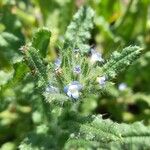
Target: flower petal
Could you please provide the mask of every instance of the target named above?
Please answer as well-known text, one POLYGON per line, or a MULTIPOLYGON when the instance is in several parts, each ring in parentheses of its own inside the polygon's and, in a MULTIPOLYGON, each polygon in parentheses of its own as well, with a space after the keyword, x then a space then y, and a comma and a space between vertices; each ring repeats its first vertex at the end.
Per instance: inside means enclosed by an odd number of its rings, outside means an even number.
POLYGON ((72 93, 72 97, 75 99, 78 99, 79 97, 79 93, 80 92, 76 91, 72 93))

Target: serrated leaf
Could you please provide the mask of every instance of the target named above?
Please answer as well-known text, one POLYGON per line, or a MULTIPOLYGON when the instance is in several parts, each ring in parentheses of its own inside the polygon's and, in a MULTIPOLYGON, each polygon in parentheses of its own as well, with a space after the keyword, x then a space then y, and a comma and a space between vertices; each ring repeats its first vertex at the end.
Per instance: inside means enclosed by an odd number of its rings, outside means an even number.
POLYGON ((39 54, 40 53, 42 57, 46 57, 47 51, 48 46, 50 41, 51 33, 47 28, 40 28, 34 35, 32 41, 32 47, 33 47, 38 50, 39 50, 39 54))
POLYGON ((52 148, 54 144, 51 142, 48 141, 54 141, 54 139, 50 136, 52 135, 43 134, 39 134, 33 133, 31 134, 25 139, 24 140, 19 147, 20 150, 45 150, 50 149, 52 148))
POLYGON ((82 53, 88 52, 89 48, 89 46, 87 44, 88 40, 92 37, 91 36, 90 32, 93 27, 93 23, 94 11, 89 7, 81 7, 78 11, 73 17, 73 19, 69 26, 68 25, 67 30, 65 34, 65 48, 70 47, 71 49, 78 48, 80 49, 82 53))
POLYGON ((39 51, 34 48, 29 46, 30 47, 26 46, 22 48, 22 51, 24 55, 24 59, 26 60, 26 63, 30 69, 33 76, 35 80, 38 87, 42 87, 46 85, 47 83, 47 69, 43 61, 38 52, 39 51))
POLYGON ((72 138, 69 139, 65 146, 65 150, 73 149, 86 148, 87 148, 87 144, 89 149, 98 149, 96 148, 103 149, 113 149, 117 150, 124 149, 132 149, 132 148, 136 150, 145 149, 149 149, 150 147, 150 142, 149 144, 150 138, 150 127, 148 126, 149 127, 144 126, 141 122, 137 122, 129 125, 124 123, 120 124, 114 122, 108 119, 107 120, 103 120, 101 116, 95 116, 92 122, 88 122, 83 124, 81 124, 79 132, 75 133, 77 135, 72 138))
POLYGON ((116 75, 128 66, 137 59, 141 52, 141 48, 137 46, 130 46, 125 48, 124 48, 121 53, 117 52, 114 52, 111 56, 107 63, 103 65, 103 71, 106 75, 107 76, 111 78, 115 77, 116 75))

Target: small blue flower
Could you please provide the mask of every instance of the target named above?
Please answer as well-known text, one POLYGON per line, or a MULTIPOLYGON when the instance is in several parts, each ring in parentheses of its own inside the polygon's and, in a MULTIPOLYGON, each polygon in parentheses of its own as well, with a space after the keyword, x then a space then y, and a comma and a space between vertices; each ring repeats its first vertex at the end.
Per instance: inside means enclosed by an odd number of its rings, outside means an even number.
POLYGON ((59 91, 59 89, 58 88, 51 85, 48 85, 45 90, 45 92, 50 93, 58 93, 59 91))
POLYGON ((122 91, 126 90, 127 86, 125 83, 120 83, 122 84, 119 84, 118 88, 121 92, 122 91))
POLYGON ((106 76, 100 76, 102 77, 97 77, 97 81, 99 84, 99 85, 103 87, 106 83, 106 76))
POLYGON ((82 87, 82 86, 78 81, 74 81, 68 85, 64 87, 64 91, 68 96, 72 98, 77 99, 79 98, 79 92, 81 91, 82 87))
POLYGON ((55 63, 54 61, 55 66, 55 70, 59 69, 61 66, 61 64, 62 62, 60 58, 56 58, 55 63))
POLYGON ((74 81, 70 84, 75 85, 77 85, 79 91, 82 90, 83 86, 81 85, 79 81, 74 81))
POLYGON ((73 72, 76 74, 80 74, 81 72, 81 68, 78 64, 76 67, 75 65, 73 72))
POLYGON ((98 61, 99 62, 104 62, 104 59, 102 58, 102 54, 95 50, 96 49, 91 49, 91 59, 90 60, 92 64, 93 64, 98 61))

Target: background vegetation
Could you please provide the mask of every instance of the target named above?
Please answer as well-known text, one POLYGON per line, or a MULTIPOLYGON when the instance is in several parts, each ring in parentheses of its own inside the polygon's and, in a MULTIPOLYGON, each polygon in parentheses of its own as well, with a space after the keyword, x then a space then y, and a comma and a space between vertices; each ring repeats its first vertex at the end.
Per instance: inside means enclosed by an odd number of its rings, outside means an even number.
MULTIPOLYGON (((0 0, 0 150, 15 150, 19 146, 21 150, 37 149, 41 150, 46 149, 69 149, 72 147, 76 149, 81 146, 85 149, 96 147, 101 147, 97 143, 102 142, 101 148, 112 149, 123 149, 124 145, 123 146, 118 142, 113 142, 107 145, 111 141, 116 140, 121 133, 124 137, 127 135, 133 135, 124 142, 129 143, 131 137, 137 136, 139 138, 131 139, 137 146, 129 144, 127 149, 142 149, 144 144, 149 149, 148 143, 150 135, 149 131, 150 123, 150 45, 150 0, 91 0, 87 1, 79 0, 0 0), (67 27, 72 20, 73 16, 82 5, 90 6, 95 12, 93 20, 94 24, 89 41, 89 45, 102 53, 104 59, 109 58, 110 54, 117 50, 121 50, 125 47, 131 45, 137 45, 143 49, 139 59, 133 63, 130 67, 111 80, 113 84, 100 94, 92 94, 81 102, 65 104, 65 111, 58 105, 55 106, 43 103, 43 96, 37 90, 37 86, 31 74, 34 74, 34 70, 30 73, 29 68, 25 62, 20 48, 27 43, 32 42, 32 46, 40 50, 38 43, 33 43, 35 41, 40 43, 43 38, 46 43, 45 51, 39 52, 44 59, 45 63, 53 62, 60 55, 62 47, 62 43, 65 39, 67 27), (46 34, 42 32, 39 38, 34 34, 40 27, 46 27, 46 34), (90 118, 86 116, 94 115, 94 120, 92 123, 90 118), (142 138, 145 143, 141 144, 137 144, 142 138), (80 130, 81 136, 73 133, 80 130), (91 132, 92 134, 87 137, 87 131, 91 132), (83 125, 76 125, 75 121, 79 122, 83 125), (130 125, 117 123, 135 123, 130 125), (76 137, 81 140, 72 140, 76 137), (112 120, 102 120, 108 118, 112 120), (70 136, 71 140, 66 140, 70 136), (47 114, 50 118, 44 116, 47 114), (132 128, 136 130, 131 132, 132 128), (141 120, 144 124, 140 124, 141 120), (50 110, 50 115, 47 110, 50 110), (97 136, 96 132, 100 133, 97 136), (34 41, 33 35, 36 39, 34 41), (50 44, 48 45, 50 37, 50 44), (98 128, 96 131, 94 127, 98 128), (94 129, 89 128, 92 126, 94 129), (69 108, 73 105, 73 108, 69 108), (137 123, 133 122, 140 121, 137 123)), ((89 11, 87 16, 93 13, 89 11)), ((91 23, 87 21, 88 26, 91 23)), ((77 45, 82 47, 86 45, 77 45)), ((78 22, 82 23, 83 19, 78 22)), ((84 35, 88 36, 88 33, 84 35)))

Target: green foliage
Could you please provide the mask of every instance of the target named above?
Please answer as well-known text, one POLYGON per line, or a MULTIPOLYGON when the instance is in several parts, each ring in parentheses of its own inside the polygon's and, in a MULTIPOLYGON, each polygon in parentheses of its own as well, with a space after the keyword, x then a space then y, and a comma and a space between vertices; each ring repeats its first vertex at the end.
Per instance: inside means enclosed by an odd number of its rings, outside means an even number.
POLYGON ((148 0, 136 0, 124 1, 116 0, 112 2, 108 0, 102 1, 63 0, 53 0, 49 1, 43 0, 20 0, 2 0, 0 3, 0 104, 0 150, 33 150, 62 149, 66 150, 75 149, 132 149, 150 149, 150 114, 149 73, 150 57, 149 53, 150 43, 149 36, 150 30, 149 15, 148 13, 150 9, 148 0))
POLYGON ((64 136, 66 140, 65 139, 65 144, 62 145, 61 149, 65 149, 68 150, 73 148, 74 149, 127 149, 148 149, 150 146, 149 142, 150 134, 149 129, 150 127, 145 127, 142 123, 138 122, 129 125, 127 124, 121 124, 115 123, 108 119, 106 120, 102 119, 102 116, 95 116, 95 115, 88 119, 86 118, 82 118, 82 124, 80 118, 79 120, 79 116, 76 118, 69 120, 69 117, 67 120, 63 120, 63 124, 69 124, 66 131, 65 132, 66 127, 65 127, 61 124, 60 123, 61 130, 59 127, 59 137, 60 139, 57 139, 56 135, 49 135, 48 132, 49 132, 47 127, 43 126, 39 126, 36 131, 36 132, 31 134, 24 140, 20 146, 20 150, 29 149, 41 149, 42 147, 45 149, 59 149, 60 143, 59 144, 56 142, 60 142, 61 138, 64 136), (68 133, 66 132, 71 131, 68 133), (66 138, 69 137, 68 139, 66 138))
POLYGON ((2 34, 1 32, 0 39, 0 56, 1 60, 0 63, 0 67, 9 66, 9 65, 11 62, 12 61, 14 62, 18 55, 19 55, 16 51, 16 50, 20 44, 19 41, 18 37, 16 37, 16 36, 12 34, 7 32, 3 32, 2 34), (9 49, 11 49, 10 53, 9 50, 9 49), (5 62, 6 64, 3 63, 5 62), (14 54, 15 52, 15 56, 14 54))
POLYGON ((44 28, 39 30, 35 33, 35 34, 32 40, 32 45, 35 49, 39 50, 40 53, 42 57, 46 57, 48 45, 50 40, 51 33, 48 29, 44 28))
POLYGON ((149 130, 150 127, 146 127, 141 123, 137 122, 130 125, 124 124, 119 124, 115 123, 110 120, 103 120, 101 116, 94 116, 94 118, 92 122, 88 122, 80 126, 79 132, 76 133, 70 137, 70 138, 65 145, 65 149, 71 149, 73 148, 78 149, 82 148, 83 149, 147 149, 150 147, 149 140, 150 133, 149 130))
POLYGON ((30 69, 33 74, 33 75, 37 82, 38 87, 42 87, 44 84, 45 86, 45 82, 47 81, 47 75, 46 68, 41 58, 40 57, 40 53, 38 53, 38 49, 36 49, 32 47, 29 46, 28 48, 28 46, 26 47, 27 46, 21 48, 23 53, 24 53, 25 57, 25 59, 30 69))
MULTIPOLYGON (((30 46, 26 46, 22 48, 22 50, 25 56, 25 59, 33 75, 36 80, 36 83, 38 87, 42 87, 43 94, 44 90, 44 89, 48 83, 48 79, 47 74, 54 72, 53 76, 49 77, 50 86, 58 89, 58 93, 56 90, 54 93, 49 92, 45 92, 44 94, 46 98, 46 101, 50 102, 54 102, 57 103, 59 98, 60 103, 66 102, 66 96, 62 94, 64 94, 63 89, 66 85, 67 84, 73 81, 76 76, 77 81, 79 78, 79 82, 81 82, 84 87, 83 94, 84 94, 83 99, 87 97, 87 95, 91 94, 90 90, 91 92, 99 90, 99 88, 96 88, 95 84, 97 84, 95 80, 96 80, 97 77, 105 75, 109 80, 114 77, 122 70, 138 57, 138 56, 140 52, 140 48, 136 46, 132 47, 131 46, 124 49, 121 53, 117 52, 114 52, 112 56, 109 60, 108 62, 101 66, 101 67, 97 66, 98 69, 92 68, 89 67, 91 66, 88 62, 88 59, 86 55, 84 56, 82 55, 76 59, 78 59, 78 62, 74 61, 75 57, 74 54, 70 55, 70 58, 66 58, 66 54, 61 56, 62 60, 64 60, 68 62, 68 64, 64 63, 61 65, 63 70, 63 74, 61 74, 61 73, 57 75, 57 71, 60 70, 61 68, 57 68, 58 70, 54 70, 54 67, 49 68, 49 71, 47 68, 44 63, 44 62, 40 56, 40 51, 30 46), (73 73, 73 69, 76 65, 80 65, 82 71, 79 76, 74 75, 73 73), (87 72, 87 68, 83 67, 87 64, 88 68, 89 66, 88 72, 90 76, 86 76, 88 75, 84 73, 87 72), (54 84, 59 87, 54 87, 53 83, 54 84), (94 86, 90 85, 93 84, 94 86), (70 61, 73 60, 73 62, 70 61)), ((42 36, 39 32, 39 36, 42 40, 45 36, 44 33, 42 36)), ((32 43, 32 46, 34 46, 35 40, 39 40, 35 38, 34 39, 32 43)), ((37 32, 35 36, 36 37, 37 36, 37 32)), ((79 53, 76 55, 80 55, 79 53)), ((81 40, 80 43, 82 44, 81 40)))
POLYGON ((24 44, 24 37, 22 33, 21 32, 21 22, 17 19, 16 15, 15 15, 11 12, 12 6, 11 4, 5 5, 3 7, 3 3, 2 1, 0 12, 2 14, 0 18, 1 26, 2 27, 0 31, 0 68, 8 69, 9 68, 13 65, 12 64, 17 62, 20 61, 20 56, 18 50, 19 47, 24 44))
MULTIPOLYGON (((90 47, 87 44, 88 41, 91 37, 90 31, 93 27, 93 21, 94 13, 92 9, 87 7, 82 7, 74 16, 72 21, 68 27, 67 26, 67 30, 65 34, 65 45, 70 45, 69 46, 69 48, 72 49, 78 48, 79 49, 84 53, 84 52, 88 52, 90 47)), ((65 46, 65 50, 67 47, 65 46)))
MULTIPOLYGON (((73 136, 73 138, 70 137, 65 145, 64 149, 79 148, 85 148, 83 149, 90 148, 92 149, 97 148, 111 148, 115 147, 119 149, 119 148, 130 147, 136 148, 145 147, 149 147, 149 135, 148 128, 143 125, 138 123, 134 123, 133 125, 120 124, 120 125, 109 120, 104 120, 100 117, 95 117, 94 120, 90 120, 87 122, 83 122, 81 123, 74 120, 74 124, 78 124, 78 126, 72 127, 76 133, 71 133, 70 136, 73 136), (138 128, 138 134, 136 132, 138 128)), ((84 86, 84 96, 90 94, 90 91, 96 87, 94 83, 94 87, 89 85, 93 79, 93 75, 101 76, 106 75, 108 79, 114 77, 122 70, 138 57, 140 52, 140 48, 136 46, 131 46, 123 49, 121 53, 117 52, 113 53, 111 58, 102 66, 97 66, 96 75, 93 67, 89 72, 90 76, 87 78, 84 73, 86 71, 81 67, 81 70, 83 70, 83 74, 81 74, 80 81, 84 86), (101 70, 100 74, 97 74, 97 70, 101 70), (85 77, 88 80, 84 80, 85 77)), ((63 107, 64 101, 69 100, 63 93, 62 89, 65 85, 65 80, 68 84, 73 78, 72 72, 70 69, 68 73, 64 71, 68 68, 65 63, 61 65, 63 72, 62 76, 61 73, 52 77, 59 83, 58 86, 59 92, 55 91, 51 94, 52 91, 45 93, 45 97, 46 101, 50 102, 52 108, 52 109, 56 109, 52 107, 55 106, 53 102, 61 101, 63 107), (69 73, 71 73, 68 79, 69 73)), ((39 51, 31 47, 29 48, 25 47, 23 51, 25 55, 25 59, 28 59, 27 64, 31 70, 35 70, 35 76, 38 75, 37 82, 44 83, 42 84, 48 83, 45 70, 44 62, 39 58, 39 51)), ((37 133, 33 133, 27 138, 26 138, 20 146, 20 149, 41 149, 42 146, 45 149, 56 149, 54 142, 48 143, 48 138, 50 141, 51 137, 47 132, 47 135, 37 133), (45 137, 44 140, 41 138, 45 137)), ((70 37, 75 33, 77 33, 78 28, 73 28, 72 24, 76 24, 82 20, 83 8, 81 8, 77 14, 73 23, 69 26, 66 33, 66 37, 70 37)), ((75 47, 79 48, 79 52, 81 47, 77 47, 79 42, 81 46, 85 42, 84 35, 83 37, 77 34, 76 34, 75 39, 65 38, 69 46, 73 43, 77 46, 68 48, 71 50, 70 48, 74 49, 75 47)), ((81 64, 79 65, 84 66, 86 61, 88 63, 87 56, 81 55, 78 59, 81 64), (81 60, 84 59, 84 61, 81 60)), ((64 132, 61 124, 57 123, 56 126, 60 129, 59 137, 63 137, 64 132)), ((69 60, 73 60, 74 56, 70 55, 71 57, 67 59, 72 69, 73 67, 72 62, 69 60)), ((84 28, 84 23, 88 24, 87 23, 85 18, 85 23, 83 20, 83 24, 80 24, 80 28, 84 28)), ((62 120, 64 125, 66 121, 72 124, 72 121, 68 120, 62 120)), ((55 138, 55 143, 59 144, 59 139, 55 138)), ((46 35, 38 34, 41 39, 46 35)), ((71 109, 74 104, 70 104, 68 111, 71 109)), ((66 109, 64 108, 62 109, 58 107, 62 113, 66 109)), ((67 132, 73 129, 66 131, 66 136, 69 136, 69 132, 67 132)), ((65 55, 62 54, 61 59, 64 60, 65 55)), ((86 67, 90 67, 89 63, 86 67)), ((35 41, 39 41, 35 38, 34 39, 35 41)), ((63 117, 61 116, 58 118, 60 119, 63 117)), ((57 74, 58 70, 55 70, 57 74)), ((49 69, 54 69, 53 67, 49 69)), ((84 100, 84 98, 80 97, 84 100)), ((46 107, 43 109, 47 109, 46 107)), ((53 129, 54 131, 57 129, 53 129)), ((77 54, 80 55, 80 53, 77 54)), ((52 72, 52 70, 49 71, 52 72)))
POLYGON ((130 62, 134 62, 137 57, 139 56, 141 49, 139 47, 135 46, 131 47, 131 46, 124 48, 121 53, 115 51, 112 55, 108 62, 103 66, 103 69, 106 75, 110 77, 114 77, 127 66, 128 66, 132 63, 130 62))

